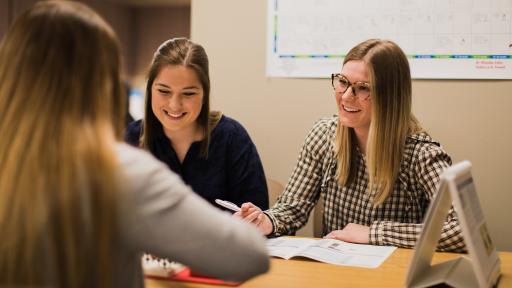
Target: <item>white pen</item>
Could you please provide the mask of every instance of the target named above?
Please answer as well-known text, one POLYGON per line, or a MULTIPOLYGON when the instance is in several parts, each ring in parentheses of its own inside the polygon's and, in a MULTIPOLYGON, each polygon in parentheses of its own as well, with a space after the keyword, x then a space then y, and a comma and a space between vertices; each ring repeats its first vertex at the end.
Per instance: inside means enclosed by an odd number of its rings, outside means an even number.
POLYGON ((237 212, 241 210, 242 209, 235 204, 231 202, 224 200, 216 199, 215 202, 219 205, 231 210, 237 212))

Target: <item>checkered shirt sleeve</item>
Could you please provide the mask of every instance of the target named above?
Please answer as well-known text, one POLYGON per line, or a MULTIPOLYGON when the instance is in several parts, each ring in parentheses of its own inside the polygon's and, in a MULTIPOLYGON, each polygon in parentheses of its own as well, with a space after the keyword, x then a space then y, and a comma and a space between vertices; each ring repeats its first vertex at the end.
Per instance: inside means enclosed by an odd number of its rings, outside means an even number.
MULTIPOLYGON (((405 154, 409 153, 411 158, 412 166, 409 172, 411 182, 416 183, 419 191, 423 191, 422 197, 425 197, 424 209, 418 218, 416 223, 403 223, 391 221, 376 221, 371 224, 370 229, 370 243, 378 245, 390 245, 409 248, 414 248, 423 227, 423 219, 427 211, 428 205, 434 198, 442 171, 451 165, 451 159, 443 150, 440 146, 434 145, 430 142, 424 142, 420 141, 414 144, 414 149, 409 149, 411 145, 406 149, 405 154)), ((461 252, 465 252, 466 248, 462 236, 462 232, 454 208, 452 207, 443 226, 441 236, 437 246, 437 250, 442 251, 461 252)))

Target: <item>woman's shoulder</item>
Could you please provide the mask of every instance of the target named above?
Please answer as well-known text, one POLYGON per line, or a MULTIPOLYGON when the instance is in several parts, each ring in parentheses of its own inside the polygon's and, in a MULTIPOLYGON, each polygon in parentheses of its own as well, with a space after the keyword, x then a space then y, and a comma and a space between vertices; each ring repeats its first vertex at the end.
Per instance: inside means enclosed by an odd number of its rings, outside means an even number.
POLYGON ((164 163, 159 161, 152 155, 148 152, 144 150, 136 148, 124 143, 118 143, 115 147, 115 151, 119 165, 120 176, 124 185, 128 185, 125 190, 133 192, 144 190, 150 190, 150 187, 160 186, 164 183, 173 184, 180 182, 180 177, 171 171, 164 163))
POLYGON ((338 123, 338 116, 332 116, 330 117, 325 117, 321 118, 315 122, 313 126, 307 135, 303 143, 303 151, 308 151, 316 157, 324 157, 329 151, 333 151, 335 135, 336 135, 336 130, 338 123))
POLYGON ((235 119, 225 115, 222 115, 218 121, 216 125, 212 130, 210 136, 210 152, 208 153, 221 149, 218 151, 225 151, 225 148, 228 147, 233 150, 239 149, 247 145, 254 145, 252 140, 248 132, 239 121, 235 120, 235 119))
POLYGON ((336 131, 338 124, 338 116, 334 115, 329 117, 323 117, 316 121, 310 131, 307 137, 306 136, 306 141, 312 141, 316 142, 320 140, 323 141, 327 141, 335 136, 336 131))
POLYGON ((332 115, 334 116, 323 117, 317 120, 314 125, 312 130, 317 130, 327 132, 331 132, 336 130, 338 123, 338 116, 336 115, 332 115))
POLYGON ((405 148, 405 154, 412 158, 412 159, 416 158, 422 161, 427 161, 427 159, 437 158, 441 158, 445 159, 447 163, 451 163, 451 159, 447 152, 443 148, 440 142, 431 137, 428 133, 423 131, 409 135, 407 138, 405 148))
POLYGON ((241 123, 237 120, 233 118, 223 114, 220 118, 218 122, 212 131, 212 136, 220 136, 224 138, 228 137, 241 137, 245 138, 248 137, 248 132, 241 123))
POLYGON ((125 141, 130 144, 134 146, 138 146, 141 133, 142 129, 142 120, 136 120, 127 125, 125 132, 125 141))
POLYGON ((431 148, 442 147, 441 146, 440 142, 432 138, 427 132, 423 131, 421 131, 407 136, 406 143, 406 147, 416 147, 416 149, 427 149, 431 148))
POLYGON ((214 130, 232 131, 241 130, 239 129, 245 130, 245 129, 241 123, 237 120, 224 114, 223 113, 218 121, 218 122, 214 128, 214 130))
POLYGON ((142 119, 137 120, 133 121, 127 125, 126 130, 127 131, 129 131, 140 132, 140 131, 142 128, 142 119))
MULTIPOLYGON (((150 168, 157 169, 164 166, 155 158, 147 151, 133 147, 124 143, 118 143, 115 148, 115 150, 118 160, 122 167, 126 170, 131 170, 129 169, 125 169, 126 167, 130 168, 134 168, 142 166, 146 166, 146 168, 150 168)), ((150 169, 142 169, 145 171, 152 170, 150 169)))

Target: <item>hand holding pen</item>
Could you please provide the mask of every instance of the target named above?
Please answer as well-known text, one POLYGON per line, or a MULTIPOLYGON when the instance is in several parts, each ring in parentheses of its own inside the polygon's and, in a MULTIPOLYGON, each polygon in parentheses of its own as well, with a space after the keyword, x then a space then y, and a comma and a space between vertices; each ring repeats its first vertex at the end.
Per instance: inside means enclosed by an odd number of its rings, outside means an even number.
POLYGON ((218 199, 214 201, 218 204, 235 212, 232 216, 253 224, 258 228, 263 235, 269 235, 273 230, 272 222, 270 220, 267 215, 265 215, 261 209, 255 205, 249 202, 244 203, 241 207, 236 206, 235 204, 228 201, 218 199))

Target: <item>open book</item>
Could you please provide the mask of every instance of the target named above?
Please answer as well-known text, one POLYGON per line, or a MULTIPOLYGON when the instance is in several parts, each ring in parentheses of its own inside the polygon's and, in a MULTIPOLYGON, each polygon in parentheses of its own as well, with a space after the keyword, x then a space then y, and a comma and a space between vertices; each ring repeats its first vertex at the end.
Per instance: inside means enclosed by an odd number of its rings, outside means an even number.
POLYGON ((317 239, 289 237, 281 237, 267 240, 267 248, 270 255, 281 258, 288 259, 295 257, 304 257, 331 264, 347 266, 351 266, 367 268, 376 268, 386 260, 396 248, 391 246, 380 246, 357 244, 349 243, 338 240, 330 239, 317 239))

